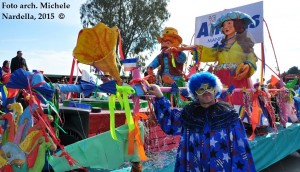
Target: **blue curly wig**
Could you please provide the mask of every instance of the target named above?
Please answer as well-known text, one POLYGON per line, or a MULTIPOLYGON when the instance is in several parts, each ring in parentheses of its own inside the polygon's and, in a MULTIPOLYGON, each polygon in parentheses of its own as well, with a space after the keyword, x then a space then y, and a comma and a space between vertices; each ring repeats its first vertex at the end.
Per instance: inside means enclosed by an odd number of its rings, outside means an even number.
POLYGON ((215 97, 218 98, 220 95, 222 91, 222 84, 219 78, 213 74, 209 72, 201 72, 199 73, 193 74, 189 80, 188 85, 188 89, 190 94, 193 99, 195 99, 197 98, 197 94, 194 92, 203 84, 209 84, 209 86, 214 87, 216 93, 215 97))

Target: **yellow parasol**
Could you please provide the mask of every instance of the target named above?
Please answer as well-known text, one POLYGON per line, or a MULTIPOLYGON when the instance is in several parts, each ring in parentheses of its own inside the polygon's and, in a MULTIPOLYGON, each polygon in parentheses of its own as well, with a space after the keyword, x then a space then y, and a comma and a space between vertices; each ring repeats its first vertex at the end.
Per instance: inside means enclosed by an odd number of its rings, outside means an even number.
POLYGON ((110 28, 103 23, 99 23, 92 28, 88 28, 82 29, 79 33, 76 47, 74 48, 73 53, 74 56, 79 62, 93 66, 104 72, 107 72, 117 81, 118 85, 122 85, 122 81, 120 77, 119 71, 117 67, 116 58, 116 48, 118 36, 118 28, 116 27, 110 28))

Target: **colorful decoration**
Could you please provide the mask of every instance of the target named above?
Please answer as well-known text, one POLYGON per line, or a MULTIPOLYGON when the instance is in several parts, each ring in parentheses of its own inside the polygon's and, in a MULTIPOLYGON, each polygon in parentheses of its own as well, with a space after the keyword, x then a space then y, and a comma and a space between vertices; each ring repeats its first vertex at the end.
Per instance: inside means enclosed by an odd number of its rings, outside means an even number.
POLYGON ((85 97, 86 96, 90 95, 91 93, 98 92, 102 92, 112 94, 116 94, 116 81, 114 80, 109 81, 102 84, 98 86, 93 82, 89 82, 82 80, 80 80, 79 84, 55 84, 55 87, 59 89, 60 92, 65 93, 74 92, 79 93, 83 93, 85 97))
POLYGON ((234 85, 230 85, 230 86, 226 91, 222 93, 220 97, 223 101, 228 100, 228 101, 231 105, 231 96, 230 96, 233 92, 235 88, 234 85))
POLYGON ((138 66, 137 67, 138 58, 129 58, 125 59, 121 61, 123 65, 124 69, 124 71, 132 71, 132 70, 137 68, 138 66))
POLYGON ((153 70, 159 67, 160 66, 158 73, 158 74, 162 79, 163 84, 171 85, 174 82, 176 82, 178 86, 184 86, 185 84, 183 77, 184 76, 183 71, 183 66, 186 61, 186 55, 181 48, 180 45, 182 43, 182 39, 175 28, 170 27, 166 27, 162 32, 162 36, 157 37, 158 42, 161 43, 161 53, 155 57, 153 61, 147 66, 147 69, 148 75, 154 75, 153 70))
MULTIPOLYGON (((8 91, 13 91, 13 93, 7 93, 13 101, 15 96, 21 88, 25 101, 29 104, 24 111, 20 103, 16 103, 8 102, 7 106, 9 110, 14 110, 0 117, 7 124, 0 127, 4 129, 3 135, 1 151, 4 151, 1 162, 8 163, 8 165, 2 164, 0 165, 2 170, 7 170, 18 171, 21 169, 24 171, 42 171, 45 161, 45 154, 47 150, 55 151, 58 145, 64 152, 63 147, 60 143, 50 122, 48 115, 44 114, 41 106, 41 102, 45 103, 50 106, 52 105, 49 101, 53 96, 54 90, 49 84, 45 82, 42 74, 29 72, 22 69, 18 69, 12 73, 7 84, 8 91)), ((75 162, 65 152, 65 158, 67 158, 71 165, 75 162)))
POLYGON ((102 71, 107 72, 117 81, 118 85, 122 85, 122 83, 116 61, 116 47, 119 33, 117 27, 110 28, 103 23, 99 23, 92 28, 88 28, 82 29, 79 33, 77 42, 76 46, 73 51, 74 57, 81 63, 93 66, 102 71))
MULTIPOLYGON (((129 131, 132 131, 134 128, 134 120, 133 120, 129 105, 128 95, 130 94, 134 94, 135 92, 135 91, 132 87, 128 86, 118 86, 118 85, 116 86, 118 94, 121 95, 122 93, 123 97, 119 96, 119 101, 122 107, 124 107, 126 118, 128 125, 129 131)), ((115 101, 116 95, 112 94, 110 97, 109 102, 110 120, 110 128, 111 134, 113 139, 118 140, 116 135, 115 132, 115 126, 114 128, 115 120, 114 110, 115 108, 115 101)))
MULTIPOLYGON (((134 130, 129 132, 128 137, 129 146, 128 149, 128 154, 132 156, 135 152, 134 147, 134 142, 136 139, 137 146, 137 150, 141 161, 145 161, 147 160, 147 156, 146 156, 143 142, 144 138, 142 135, 141 131, 138 126, 139 124, 139 120, 141 119, 146 120, 149 118, 146 114, 138 112, 140 111, 140 99, 139 95, 142 96, 147 96, 148 94, 149 83, 145 80, 141 78, 139 69, 134 69, 132 73, 133 78, 130 82, 130 85, 134 88, 136 93, 139 92, 139 93, 134 95, 132 99, 135 105, 135 106, 133 110, 134 116, 133 115, 135 127, 134 130)), ((142 169, 142 164, 139 162, 135 162, 136 168, 141 171, 142 169)), ((148 106, 151 111, 151 107, 149 99, 148 98, 148 106)))

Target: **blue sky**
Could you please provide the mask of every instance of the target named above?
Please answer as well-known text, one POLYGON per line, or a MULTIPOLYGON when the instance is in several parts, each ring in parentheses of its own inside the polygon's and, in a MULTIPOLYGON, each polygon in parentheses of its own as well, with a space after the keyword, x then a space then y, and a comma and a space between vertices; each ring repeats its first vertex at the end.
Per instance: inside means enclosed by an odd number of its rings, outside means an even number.
MULTIPOLYGON (((47 74, 69 74, 72 62, 72 52, 76 44, 78 33, 82 28, 79 11, 80 6, 86 0, 69 0, 55 1, 51 0, 45 1, 33 1, 39 7, 39 2, 57 2, 58 4, 65 3, 70 4, 70 9, 25 9, 2 9, 2 2, 18 4, 28 4, 32 2, 28 0, 0 0, 1 4, 0 13, 0 63, 7 59, 9 60, 16 55, 17 50, 23 50, 23 55, 27 61, 30 70, 35 69, 42 70, 47 74), (28 13, 36 15, 38 13, 55 13, 55 20, 8 20, 2 19, 2 13, 28 13), (57 17, 59 13, 65 13, 65 19, 62 20, 57 17)), ((279 64, 281 72, 286 71, 291 67, 299 65, 300 51, 299 43, 300 37, 298 31, 300 27, 300 17, 298 9, 293 0, 278 1, 270 0, 264 0, 264 17, 269 27, 279 64)), ((183 44, 190 44, 195 28, 195 18, 201 16, 223 10, 258 2, 258 0, 228 0, 224 1, 216 0, 203 1, 195 0, 171 0, 168 7, 171 17, 164 26, 176 27, 183 40, 183 44)), ((276 66, 274 54, 271 45, 268 35, 265 35, 265 50, 267 63, 274 71, 276 66)), ((266 80, 270 76, 271 72, 267 68, 266 75, 266 80)), ((88 65, 80 65, 80 68, 88 69, 88 65)), ((259 72, 253 77, 258 78, 259 72)), ((259 45, 257 45, 255 49, 259 49, 259 45)), ((159 52, 157 51, 152 58, 159 52)))
POLYGON ((70 74, 72 59, 72 52, 75 47, 78 33, 82 27, 80 21, 80 16, 79 11, 80 5, 85 1, 81 0, 74 1, 72 0, 56 1, 51 0, 45 1, 36 1, 34 2, 39 8, 40 2, 56 2, 59 4, 64 2, 71 5, 69 9, 30 9, 24 10, 19 8, 15 9, 3 9, 2 3, 5 2, 9 4, 12 2, 20 7, 20 4, 30 4, 32 1, 25 0, 9 1, 0 0, 1 4, 0 33, 0 56, 1 62, 7 59, 9 60, 13 57, 15 57, 18 50, 23 50, 23 56, 27 61, 28 66, 30 70, 36 69, 38 70, 42 70, 47 74, 70 74), (54 13, 56 19, 50 20, 24 20, 12 20, 2 19, 2 13, 16 14, 19 13, 23 14, 28 13, 35 15, 39 15, 36 13, 54 13), (65 19, 58 19, 58 13, 65 13, 65 19))

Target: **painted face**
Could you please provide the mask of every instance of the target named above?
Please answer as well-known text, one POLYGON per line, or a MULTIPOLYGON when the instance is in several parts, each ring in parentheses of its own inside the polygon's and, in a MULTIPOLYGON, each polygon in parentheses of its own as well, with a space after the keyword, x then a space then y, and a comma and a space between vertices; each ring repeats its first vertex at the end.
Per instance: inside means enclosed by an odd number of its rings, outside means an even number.
POLYGON ((203 106, 207 106, 211 105, 215 103, 215 92, 214 87, 210 87, 209 84, 203 84, 195 91, 200 102, 203 106))
POLYGON ((173 46, 173 42, 170 40, 166 39, 162 41, 161 44, 161 50, 164 51, 168 49, 168 48, 173 46))
POLYGON ((232 20, 227 20, 229 21, 225 21, 223 24, 223 25, 222 29, 225 35, 229 37, 233 36, 236 32, 234 26, 234 21, 232 20))

